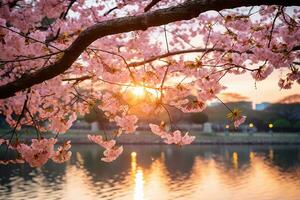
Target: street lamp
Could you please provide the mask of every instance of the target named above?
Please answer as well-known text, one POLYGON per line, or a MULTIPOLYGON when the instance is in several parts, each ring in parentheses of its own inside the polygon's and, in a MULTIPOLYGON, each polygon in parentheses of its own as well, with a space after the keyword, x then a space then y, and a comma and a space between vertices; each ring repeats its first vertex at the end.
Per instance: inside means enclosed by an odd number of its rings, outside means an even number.
POLYGON ((253 134, 253 130, 254 124, 253 123, 249 123, 249 128, 250 130, 249 131, 251 136, 253 134))
POLYGON ((269 130, 269 132, 272 133, 273 124, 271 123, 268 124, 269 130))
POLYGON ((229 133, 229 129, 230 127, 227 123, 225 126, 226 132, 225 130, 227 136, 229 133))
POLYGON ((271 130, 273 128, 273 124, 271 123, 268 125, 271 130))

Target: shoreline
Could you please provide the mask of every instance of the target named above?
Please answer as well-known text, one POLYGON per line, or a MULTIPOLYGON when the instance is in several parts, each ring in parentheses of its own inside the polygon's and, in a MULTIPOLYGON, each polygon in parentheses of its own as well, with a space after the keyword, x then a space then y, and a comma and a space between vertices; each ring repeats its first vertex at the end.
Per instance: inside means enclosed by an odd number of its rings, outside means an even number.
MULTIPOLYGON (((300 145, 300 133, 252 133, 230 132, 207 133, 201 132, 196 132, 194 131, 189 134, 197 137, 191 145, 300 145)), ((117 138, 116 139, 119 144, 126 145, 166 145, 161 138, 155 135, 148 131, 138 131, 132 134, 124 134, 117 138)), ((69 140, 71 140, 71 144, 93 144, 88 140, 87 135, 90 134, 102 135, 101 131, 95 132, 89 131, 71 130, 66 133, 59 135, 57 143, 60 144, 69 140)), ((19 135, 19 139, 25 142, 29 142, 31 139, 37 137, 33 131, 28 133, 23 133, 19 135)), ((54 133, 46 133, 42 137, 47 138, 53 137, 54 133)), ((114 137, 112 135, 108 134, 109 139, 114 137)), ((0 134, 4 131, 0 131, 0 134)))
MULTIPOLYGON (((229 143, 221 142, 198 142, 187 145, 184 146, 195 145, 210 145, 217 146, 236 145, 258 145, 256 146, 263 145, 299 145, 300 147, 300 141, 298 141, 296 142, 256 142, 238 142, 240 143, 234 142, 229 143)), ((119 142, 120 145, 175 145, 173 144, 167 144, 162 142, 160 143, 155 143, 151 142, 147 143, 146 142, 140 143, 133 143, 123 142, 119 142)), ((71 144, 74 145, 97 145, 90 142, 72 142, 71 140, 71 144)), ((57 144, 61 144, 65 142, 64 141, 58 141, 57 144)))

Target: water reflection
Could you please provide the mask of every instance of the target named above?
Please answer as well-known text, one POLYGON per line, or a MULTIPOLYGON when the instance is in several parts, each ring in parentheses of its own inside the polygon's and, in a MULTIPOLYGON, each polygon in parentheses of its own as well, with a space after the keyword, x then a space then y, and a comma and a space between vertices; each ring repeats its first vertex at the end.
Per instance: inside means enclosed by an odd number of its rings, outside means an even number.
POLYGON ((127 146, 123 155, 112 164, 100 162, 101 150, 95 145, 73 145, 73 155, 70 161, 62 165, 58 165, 50 162, 44 167, 37 169, 31 168, 27 165, 12 166, 0 166, 0 199, 132 199, 141 200, 148 199, 242 199, 282 199, 293 200, 299 199, 300 193, 300 146, 199 146, 193 145, 182 148, 171 146, 150 145, 146 146, 127 146))
POLYGON ((238 153, 237 152, 233 152, 232 157, 233 168, 236 169, 238 169, 238 153))
POLYGON ((143 186, 144 184, 143 176, 143 172, 140 168, 135 174, 135 184, 134 195, 134 199, 139 200, 143 200, 144 198, 143 186))
POLYGON ((136 158, 137 154, 136 152, 132 152, 131 155, 131 177, 134 177, 134 186, 135 184, 134 191, 134 199, 137 200, 142 200, 144 199, 144 195, 143 186, 144 185, 143 170, 141 168, 137 169, 137 163, 136 158))

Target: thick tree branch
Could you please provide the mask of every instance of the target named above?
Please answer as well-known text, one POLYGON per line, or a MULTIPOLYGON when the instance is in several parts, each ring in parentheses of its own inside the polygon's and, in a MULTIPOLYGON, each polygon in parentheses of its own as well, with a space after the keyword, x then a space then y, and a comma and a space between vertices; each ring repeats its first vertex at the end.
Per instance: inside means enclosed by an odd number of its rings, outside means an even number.
POLYGON ((244 6, 267 5, 281 5, 285 6, 300 5, 300 1, 258 0, 254 0, 250 1, 246 0, 233 0, 229 1, 221 0, 188 0, 184 3, 176 6, 134 16, 123 17, 105 21, 99 23, 86 29, 80 33, 78 37, 68 49, 67 48, 62 57, 55 63, 29 74, 25 74, 20 78, 5 85, 0 86, 0 99, 8 98, 15 95, 15 93, 55 77, 66 71, 76 60, 80 55, 91 43, 100 38, 110 35, 132 31, 139 30, 145 30, 150 27, 158 26, 181 20, 188 20, 196 17, 201 13, 211 10, 216 10, 216 11, 244 6))

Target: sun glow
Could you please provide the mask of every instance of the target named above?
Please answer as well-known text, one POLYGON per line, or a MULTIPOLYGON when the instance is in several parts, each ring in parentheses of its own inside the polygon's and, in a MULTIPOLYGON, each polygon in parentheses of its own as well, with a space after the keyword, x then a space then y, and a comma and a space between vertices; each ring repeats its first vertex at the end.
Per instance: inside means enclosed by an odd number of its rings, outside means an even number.
POLYGON ((133 87, 135 88, 131 88, 133 89, 131 90, 134 95, 138 97, 141 97, 145 95, 145 88, 143 87, 133 87))
POLYGON ((130 87, 124 87, 123 91, 125 92, 129 92, 129 93, 131 97, 135 97, 137 99, 152 98, 159 98, 160 96, 161 91, 157 89, 147 87, 147 86, 134 86, 130 87))
POLYGON ((136 152, 132 152, 131 155, 131 167, 133 175, 135 173, 136 173, 137 164, 136 160, 136 156, 137 156, 136 152))

